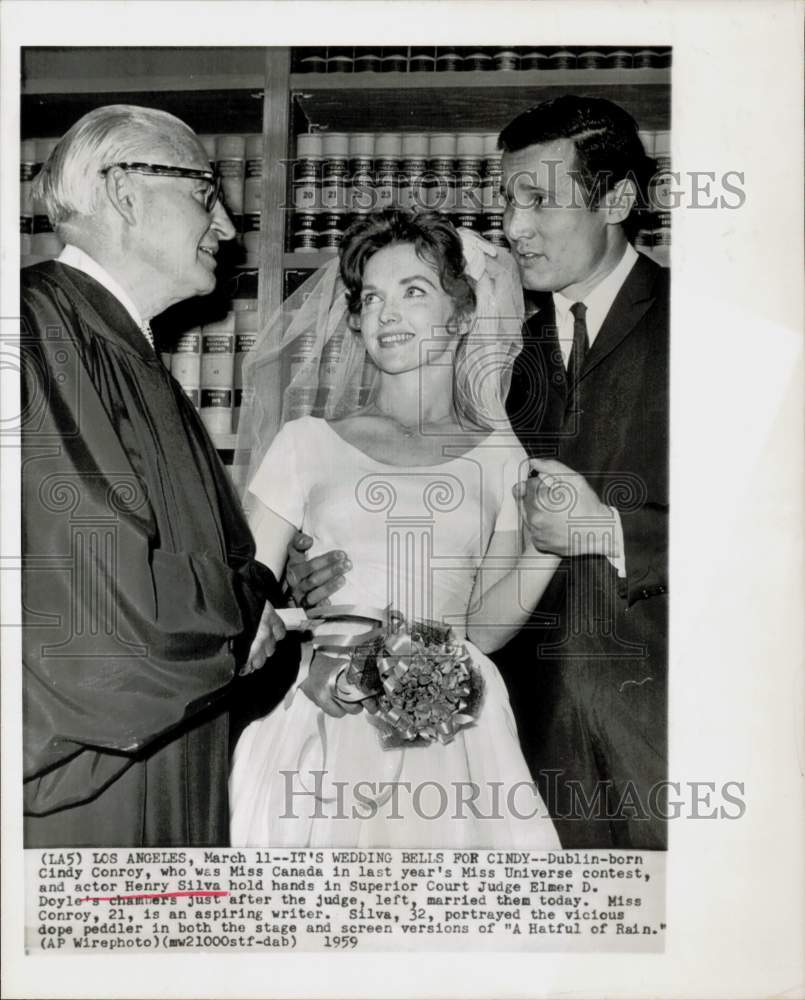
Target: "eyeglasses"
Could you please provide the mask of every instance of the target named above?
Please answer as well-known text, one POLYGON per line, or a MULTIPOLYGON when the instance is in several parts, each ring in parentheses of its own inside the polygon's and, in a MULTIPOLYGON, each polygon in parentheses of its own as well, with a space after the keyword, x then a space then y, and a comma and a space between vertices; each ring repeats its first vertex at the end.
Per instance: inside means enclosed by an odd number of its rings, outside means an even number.
POLYGON ((151 164, 140 162, 120 162, 109 165, 98 172, 103 176, 116 167, 126 171, 156 176, 189 178, 203 180, 211 186, 205 196, 203 204, 206 212, 212 212, 220 197, 221 189, 221 178, 212 171, 157 164, 151 164))

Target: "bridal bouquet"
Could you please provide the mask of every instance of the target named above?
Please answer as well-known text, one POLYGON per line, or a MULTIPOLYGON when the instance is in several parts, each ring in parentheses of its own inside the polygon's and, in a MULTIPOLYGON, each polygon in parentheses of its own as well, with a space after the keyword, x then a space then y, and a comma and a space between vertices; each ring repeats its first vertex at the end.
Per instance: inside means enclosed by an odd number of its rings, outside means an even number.
POLYGON ((372 721, 380 730, 383 744, 386 748, 415 745, 426 745, 438 741, 444 744, 451 742, 460 729, 474 722, 479 711, 483 693, 483 680, 467 648, 452 629, 430 622, 403 623, 397 630, 351 650, 350 662, 344 673, 344 680, 350 687, 376 698, 379 707, 372 721))

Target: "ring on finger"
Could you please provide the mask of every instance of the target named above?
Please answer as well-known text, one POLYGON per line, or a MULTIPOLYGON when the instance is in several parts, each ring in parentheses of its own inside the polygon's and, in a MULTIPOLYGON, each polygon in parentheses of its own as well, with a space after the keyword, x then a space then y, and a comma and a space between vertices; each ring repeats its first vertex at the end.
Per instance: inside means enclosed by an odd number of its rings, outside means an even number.
POLYGON ((332 671, 327 681, 326 687, 329 695, 333 701, 340 705, 348 704, 338 695, 337 691, 339 682, 347 670, 347 665, 342 665, 336 670, 332 671))

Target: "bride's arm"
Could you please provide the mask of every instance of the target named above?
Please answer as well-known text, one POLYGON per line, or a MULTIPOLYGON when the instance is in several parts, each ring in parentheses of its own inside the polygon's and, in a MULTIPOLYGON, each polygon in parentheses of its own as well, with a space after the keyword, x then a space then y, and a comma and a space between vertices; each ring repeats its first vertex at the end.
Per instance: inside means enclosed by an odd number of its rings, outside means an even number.
MULTIPOLYGON (((266 506, 255 496, 249 521, 255 539, 258 558, 267 565, 279 580, 283 572, 288 553, 288 546, 296 532, 297 528, 266 506)), ((359 713, 362 709, 360 704, 348 704, 338 701, 331 689, 330 676, 343 666, 343 660, 314 655, 310 664, 308 673, 300 685, 301 690, 319 707, 326 713, 334 717, 359 713)), ((258 640, 266 636, 265 621, 261 621, 260 629, 251 649, 247 669, 254 669, 257 662, 261 665, 266 660, 258 640)))
MULTIPOLYGON (((257 557, 272 570, 278 581, 284 569, 288 544, 296 530, 291 524, 264 505, 258 498, 253 496, 254 507, 250 519, 250 525, 255 539, 257 557)), ((285 635, 285 628, 270 603, 266 602, 255 637, 251 644, 247 659, 241 673, 247 674, 262 667, 268 657, 272 656, 277 644, 285 635)))
POLYGON ((467 620, 467 637, 483 652, 490 653, 506 644, 526 622, 545 590, 560 561, 560 557, 540 552, 529 542, 524 541, 522 531, 518 530, 494 531, 483 560, 476 575, 467 620))
POLYGON ((296 527, 269 508, 258 498, 252 494, 252 509, 248 520, 255 540, 257 558, 271 569, 277 579, 281 579, 286 563, 288 546, 296 532, 296 527))

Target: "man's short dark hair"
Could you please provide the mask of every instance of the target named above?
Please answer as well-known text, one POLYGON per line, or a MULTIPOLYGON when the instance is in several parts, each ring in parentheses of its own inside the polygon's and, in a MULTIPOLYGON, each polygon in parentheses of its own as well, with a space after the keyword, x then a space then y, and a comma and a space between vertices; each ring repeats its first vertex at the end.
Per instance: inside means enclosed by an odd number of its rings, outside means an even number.
POLYGON ((634 181, 637 191, 637 209, 647 206, 648 185, 655 169, 654 160, 645 153, 636 122, 622 107, 604 98, 564 95, 543 102, 521 113, 500 132, 497 146, 505 152, 517 152, 529 146, 564 139, 573 139, 576 153, 575 169, 591 208, 596 207, 604 194, 625 177, 634 181))

